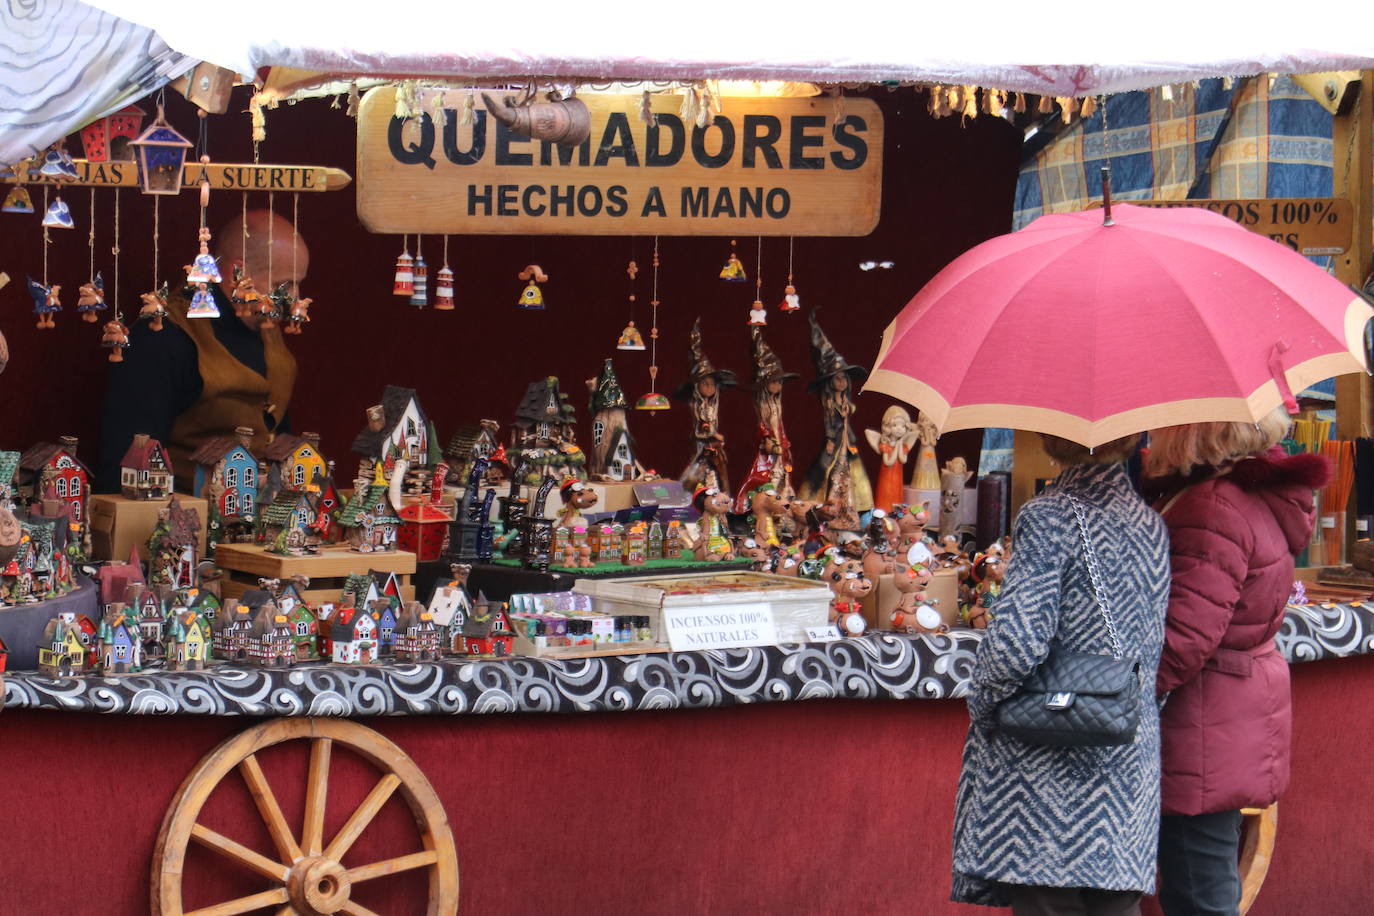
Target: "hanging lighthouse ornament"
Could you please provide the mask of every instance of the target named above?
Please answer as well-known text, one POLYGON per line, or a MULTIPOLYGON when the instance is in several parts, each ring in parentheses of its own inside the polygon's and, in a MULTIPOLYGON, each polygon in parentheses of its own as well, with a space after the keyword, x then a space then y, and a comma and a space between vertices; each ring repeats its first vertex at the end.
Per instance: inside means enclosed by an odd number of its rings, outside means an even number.
POLYGON ((414 278, 413 267, 413 260, 408 251, 408 237, 403 235, 403 250, 396 263, 393 287, 393 295, 408 297, 412 295, 414 278))
POLYGON ((523 309, 541 310, 545 308, 545 304, 540 287, 536 284, 548 282, 549 278, 538 265, 530 264, 518 274, 518 278, 527 281, 527 285, 521 293, 517 306, 523 309))
POLYGON ((417 250, 413 264, 412 292, 409 301, 410 305, 419 308, 428 307, 428 278, 427 264, 422 254, 422 237, 417 235, 417 250))
POLYGON ((453 294, 454 274, 448 263, 448 236, 445 234, 443 246, 443 263, 436 275, 436 286, 434 304, 435 310, 453 310, 455 306, 453 294))

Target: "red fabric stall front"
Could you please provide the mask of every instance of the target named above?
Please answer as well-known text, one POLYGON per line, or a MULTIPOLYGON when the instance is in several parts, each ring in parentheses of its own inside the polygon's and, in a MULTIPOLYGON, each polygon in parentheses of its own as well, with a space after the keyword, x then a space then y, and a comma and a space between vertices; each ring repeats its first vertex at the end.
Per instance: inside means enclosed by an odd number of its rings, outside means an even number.
MULTIPOLYGON (((706 710, 611 714, 362 719, 398 744, 420 764, 442 798, 460 851, 462 913, 979 913, 947 902, 951 814, 966 715, 960 702, 816 701, 706 710)), ((4 862, 0 912, 32 915, 148 913, 148 869, 159 824, 182 779, 216 742, 253 724, 247 719, 8 712, 0 720, 0 841, 4 862)), ((1374 840, 1367 826, 1374 808, 1374 770, 1359 763, 1374 736, 1370 720, 1349 712, 1374 705, 1374 658, 1295 666, 1294 786, 1281 805, 1277 851, 1253 916, 1366 913, 1374 840)), ((196 849, 187 858, 187 906, 203 906, 264 889, 252 875, 196 849)), ((266 854, 272 847, 240 780, 231 776, 209 802, 202 822, 266 854)), ((346 861, 352 866, 414 851, 419 845, 401 802, 394 798, 346 861)), ((338 753, 331 779, 326 837, 341 825, 377 779, 370 766, 338 753)), ((263 752, 261 761, 291 823, 299 824, 306 755, 303 746, 263 752)), ((357 897, 379 913, 423 913, 423 888, 412 875, 361 884, 357 897)))

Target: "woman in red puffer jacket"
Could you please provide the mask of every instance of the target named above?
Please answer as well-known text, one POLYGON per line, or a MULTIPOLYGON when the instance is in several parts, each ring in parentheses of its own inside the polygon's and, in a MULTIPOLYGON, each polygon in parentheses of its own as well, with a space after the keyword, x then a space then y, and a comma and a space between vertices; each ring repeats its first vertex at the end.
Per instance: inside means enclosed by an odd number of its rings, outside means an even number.
POLYGON ((1313 490, 1330 481, 1330 462, 1318 455, 1287 456, 1275 445, 1287 433, 1289 418, 1281 408, 1257 423, 1204 423, 1153 430, 1147 465, 1171 539, 1172 586, 1156 691, 1168 699, 1161 715, 1162 801, 1159 902, 1166 916, 1238 913, 1241 891, 1237 863, 1242 807, 1267 807, 1282 795, 1289 780, 1290 698, 1287 663, 1274 646, 1293 583, 1295 555, 1307 545, 1314 525, 1313 490))

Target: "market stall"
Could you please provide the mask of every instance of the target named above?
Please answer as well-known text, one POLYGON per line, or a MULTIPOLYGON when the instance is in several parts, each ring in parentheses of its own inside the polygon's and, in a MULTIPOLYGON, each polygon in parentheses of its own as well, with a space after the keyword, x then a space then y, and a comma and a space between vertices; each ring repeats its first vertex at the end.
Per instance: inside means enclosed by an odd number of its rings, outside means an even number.
MULTIPOLYGON (((4 290, 0 366, 10 411, 0 462, 0 668, 4 673, 3 807, 16 818, 41 797, 56 811, 3 849, 11 866, 0 909, 70 913, 63 895, 33 899, 77 840, 88 853, 81 880, 105 894, 105 912, 238 913, 523 912, 948 912, 948 841, 969 671, 999 591, 1013 511, 1047 472, 1023 459, 1010 475, 979 473, 981 427, 1005 424, 989 393, 942 377, 924 355, 971 345, 963 365, 978 366, 997 331, 1023 338, 1052 315, 981 315, 966 301, 919 325, 897 308, 959 254, 1012 228, 1021 139, 1054 123, 1107 130, 1108 94, 1227 74, 1255 74, 1234 93, 1252 99, 1268 72, 1371 65, 1374 51, 1333 51, 1294 67, 1286 56, 1258 59, 1244 35, 1208 54, 1159 55, 1146 35, 1103 66, 1037 66, 967 35, 938 69, 896 29, 821 29, 772 56, 723 51, 724 66, 667 28, 654 55, 611 42, 572 57, 576 29, 535 30, 519 55, 492 51, 472 13, 435 9, 429 27, 250 9, 213 31, 108 1, 68 18, 81 41, 122 47, 84 91, 56 92, 50 59, 25 71, 29 100, 6 124, 4 290), (262 333, 257 378, 210 372, 210 354, 244 352, 222 328, 237 320, 262 333), (191 377, 202 393, 160 427, 128 426, 128 417, 191 377), (89 788, 118 775, 134 782, 92 832, 89 788), (147 352, 165 353, 190 376, 134 374, 147 352), (206 435, 213 400, 232 421, 206 435), (275 21, 275 40, 257 40, 259 18, 275 21)), ((1294 597, 1277 644, 1294 671, 1295 773, 1275 841, 1274 811, 1255 815, 1241 863, 1254 913, 1297 911, 1321 887, 1324 913, 1357 912, 1374 849, 1355 836, 1340 858, 1315 856, 1344 802, 1374 789, 1359 771, 1332 780, 1332 764, 1367 738, 1340 715, 1373 689, 1374 595, 1358 569, 1294 597)), ((1235 385, 1295 387, 1363 368, 1365 303, 1344 293, 1307 324, 1283 329, 1300 346, 1235 385)), ((1374 85, 1337 85, 1337 134, 1351 146, 1328 211, 1347 237, 1340 277, 1361 284, 1369 270, 1369 115, 1351 104, 1374 85)), ((1099 443, 1131 402, 1074 419, 1056 390, 1030 428, 1099 443)), ((1369 423, 1368 379, 1340 382, 1336 418, 1351 455, 1369 423)), ((1347 531, 1312 549, 1333 568, 1363 561, 1352 512, 1347 531)), ((1218 397, 1200 376, 1177 373, 1173 401, 1218 397)), ((59 10, 40 9, 20 29, 34 43, 59 10)), ((747 35, 757 11, 738 10, 733 33, 747 35)), ((1321 450, 1315 426, 1294 447, 1321 450)))

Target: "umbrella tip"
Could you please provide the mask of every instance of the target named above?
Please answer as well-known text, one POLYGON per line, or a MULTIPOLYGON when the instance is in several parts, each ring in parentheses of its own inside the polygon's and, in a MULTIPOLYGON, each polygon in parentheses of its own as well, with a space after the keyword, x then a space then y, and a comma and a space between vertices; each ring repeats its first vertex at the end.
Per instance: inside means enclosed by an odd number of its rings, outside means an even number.
POLYGON ((1103 223, 1104 226, 1111 226, 1115 225, 1114 221, 1111 214, 1111 177, 1110 166, 1102 166, 1101 171, 1103 202, 1103 212, 1104 210, 1103 223))

